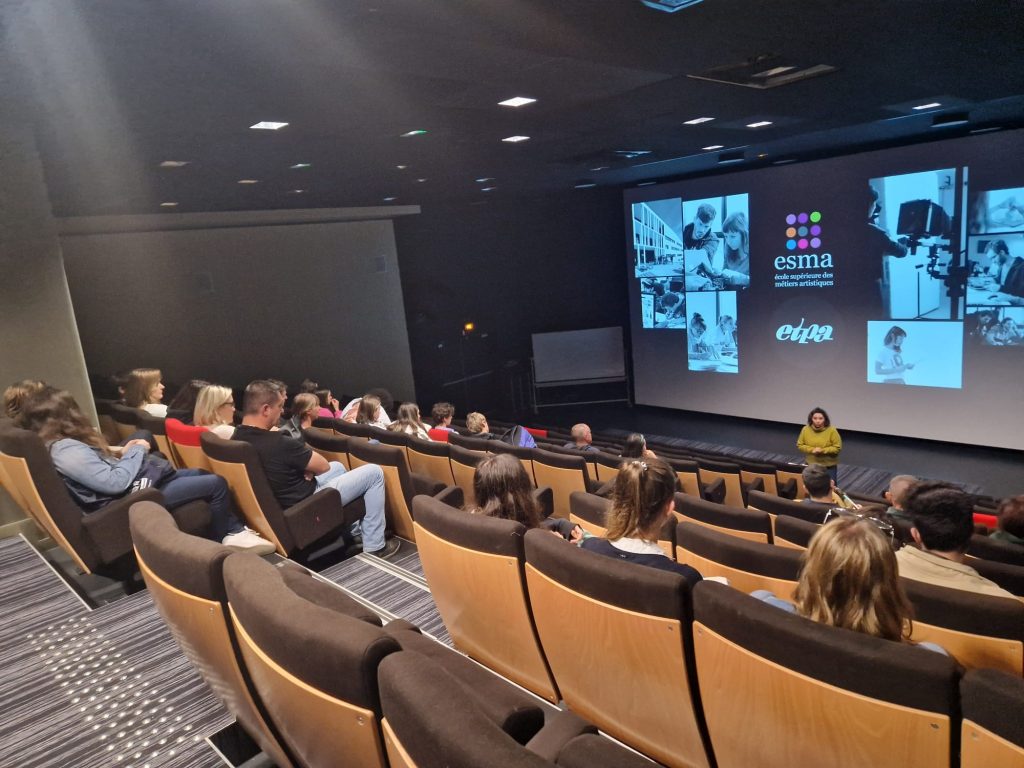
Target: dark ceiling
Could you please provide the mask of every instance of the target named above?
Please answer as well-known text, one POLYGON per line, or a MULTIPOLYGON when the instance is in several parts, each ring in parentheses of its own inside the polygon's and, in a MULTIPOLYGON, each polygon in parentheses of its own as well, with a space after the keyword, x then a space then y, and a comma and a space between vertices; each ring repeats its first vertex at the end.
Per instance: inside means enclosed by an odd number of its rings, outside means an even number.
POLYGON ((632 0, 0 0, 2 117, 33 125, 56 216, 356 206, 458 202, 568 190, 581 183, 619 186, 716 170, 720 153, 701 148, 721 144, 724 152, 742 150, 749 166, 994 128, 1018 127, 1024 119, 1024 4, 1015 0, 845 1, 707 0, 669 15, 632 0), (692 79, 689 75, 769 55, 764 67, 830 64, 834 73, 766 90, 692 79), (960 127, 932 128, 935 116, 967 112, 970 123, 960 127), (289 122, 279 132, 248 129, 260 119, 289 122), (520 109, 497 105, 513 95, 538 99, 520 109), (514 145, 500 140, 516 133, 531 139, 514 145), (188 161, 183 168, 160 168, 164 160, 188 161), (700 126, 682 124, 701 116, 716 118, 700 126), (401 134, 418 128, 428 133, 404 139, 401 134), (932 102, 940 106, 915 112, 911 107, 932 102), (616 153, 624 150, 648 152, 635 158, 616 153))

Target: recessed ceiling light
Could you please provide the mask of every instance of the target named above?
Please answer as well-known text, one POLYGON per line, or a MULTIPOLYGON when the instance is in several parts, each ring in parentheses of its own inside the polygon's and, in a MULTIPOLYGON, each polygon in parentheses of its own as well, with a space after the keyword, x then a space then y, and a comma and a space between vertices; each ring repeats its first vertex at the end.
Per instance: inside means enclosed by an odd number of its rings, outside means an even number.
POLYGON ((403 170, 404 170, 408 168, 408 166, 403 164, 395 165, 396 169, 403 170))
POLYGON ((286 122, 262 121, 250 126, 251 129, 262 130, 277 130, 287 126, 290 124, 286 122))
POLYGON ((487 192, 496 190, 498 188, 495 186, 490 186, 481 188, 482 193, 483 192, 487 192))
POLYGON ((721 149, 725 146, 723 145, 711 145, 701 148, 706 151, 710 151, 714 150, 721 149))
POLYGON ((484 183, 492 181, 494 181, 494 177, 484 177, 475 179, 476 183, 484 183))
POLYGON ((607 170, 611 167, 607 166, 599 166, 590 169, 591 172, 597 172, 605 170, 607 170))
POLYGON ((293 189, 287 191, 287 194, 302 194, 306 192, 306 190, 304 189, 293 189))
POLYGON ((756 156, 760 159, 763 159, 767 157, 768 157, 767 153, 760 153, 756 156))
POLYGON ((935 102, 928 103, 915 106, 911 109, 918 111, 928 109, 936 108, 941 106, 941 103, 935 102))
POLYGON ((685 121, 684 121, 683 125, 697 125, 708 122, 712 121, 716 118, 710 117, 700 117, 685 121))
POLYGON ((289 167, 292 169, 305 169, 311 167, 311 163, 297 163, 289 167))
POLYGON ((412 137, 427 134, 427 131, 422 129, 415 129, 417 130, 412 130, 402 134, 401 137, 412 137))
POLYGON ((166 160, 159 163, 160 167, 169 168, 177 168, 185 166, 189 164, 189 161, 170 160, 166 160))
POLYGON ((397 200, 398 198, 394 196, 384 197, 383 200, 385 202, 391 202, 397 200))
POLYGON ((419 183, 423 183, 427 181, 429 179, 425 178, 418 178, 415 180, 419 183))
POLYGON ((178 206, 178 202, 173 202, 167 201, 169 202, 161 202, 160 205, 162 207, 168 207, 166 208, 174 207, 178 206))
POLYGON ((593 182, 588 182, 574 185, 574 189, 582 189, 593 188, 597 186, 597 184, 593 182))
POLYGON ((259 180, 255 179, 241 179, 236 183, 250 185, 259 183, 259 180))
POLYGON ((758 121, 747 125, 746 127, 751 128, 759 128, 768 126, 773 124, 772 121, 758 121))
POLYGON ((502 106, 513 107, 519 107, 536 102, 536 99, 518 96, 497 103, 502 106))
POLYGON ((508 143, 516 143, 524 141, 529 140, 529 136, 518 135, 514 135, 509 137, 503 138, 502 141, 508 143))

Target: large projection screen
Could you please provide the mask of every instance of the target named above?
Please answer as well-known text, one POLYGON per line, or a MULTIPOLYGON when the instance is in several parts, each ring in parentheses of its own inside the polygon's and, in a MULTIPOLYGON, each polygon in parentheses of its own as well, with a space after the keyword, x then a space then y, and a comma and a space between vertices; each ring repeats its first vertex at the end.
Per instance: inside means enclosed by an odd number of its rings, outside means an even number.
POLYGON ((577 382, 622 380, 625 376, 625 366, 622 327, 609 327, 574 331, 532 334, 535 381, 537 385, 577 382))
POLYGON ((823 406, 839 428, 1024 450, 1024 132, 1018 130, 632 189, 625 192, 626 252, 635 401, 650 405, 792 423, 802 423, 811 407, 823 406))

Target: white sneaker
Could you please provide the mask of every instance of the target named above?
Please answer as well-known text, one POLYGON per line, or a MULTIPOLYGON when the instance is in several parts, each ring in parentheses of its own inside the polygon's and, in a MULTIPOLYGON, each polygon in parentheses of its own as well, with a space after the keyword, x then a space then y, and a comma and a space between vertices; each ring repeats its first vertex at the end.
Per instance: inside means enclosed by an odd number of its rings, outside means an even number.
POLYGON ((276 551, 275 545, 247 527, 241 531, 225 536, 222 540, 223 545, 237 551, 246 551, 258 555, 270 554, 276 551))

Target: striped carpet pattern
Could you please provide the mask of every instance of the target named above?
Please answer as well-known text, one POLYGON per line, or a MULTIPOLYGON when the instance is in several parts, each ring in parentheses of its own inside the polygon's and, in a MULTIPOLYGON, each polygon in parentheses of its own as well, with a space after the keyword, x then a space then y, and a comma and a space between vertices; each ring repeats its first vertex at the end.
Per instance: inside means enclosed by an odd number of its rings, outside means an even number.
POLYGON ((0 540, 0 611, 4 617, 0 635, 0 698, 5 712, 0 731, 0 766, 27 768, 125 766, 136 768, 223 768, 225 764, 205 738, 233 722, 176 646, 145 591, 90 611, 23 538, 0 540))

